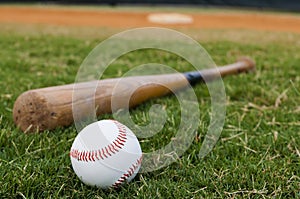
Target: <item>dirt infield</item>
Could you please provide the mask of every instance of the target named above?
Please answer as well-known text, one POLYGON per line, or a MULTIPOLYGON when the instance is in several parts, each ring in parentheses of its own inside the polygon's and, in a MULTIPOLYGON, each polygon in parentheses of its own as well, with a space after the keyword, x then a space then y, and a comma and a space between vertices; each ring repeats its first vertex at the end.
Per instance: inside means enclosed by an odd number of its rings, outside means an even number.
POLYGON ((141 12, 97 10, 61 8, 57 9, 50 7, 10 6, 0 6, 0 23, 14 23, 37 24, 43 24, 58 25, 84 27, 82 26, 99 27, 106 27, 127 28, 151 26, 185 28, 214 29, 236 29, 276 31, 300 33, 300 16, 285 14, 265 14, 256 12, 239 13, 235 12, 231 14, 228 12, 224 13, 220 12, 193 12, 187 14, 193 18, 193 22, 189 24, 175 24, 163 25, 150 22, 146 17, 153 12, 147 11, 141 12))

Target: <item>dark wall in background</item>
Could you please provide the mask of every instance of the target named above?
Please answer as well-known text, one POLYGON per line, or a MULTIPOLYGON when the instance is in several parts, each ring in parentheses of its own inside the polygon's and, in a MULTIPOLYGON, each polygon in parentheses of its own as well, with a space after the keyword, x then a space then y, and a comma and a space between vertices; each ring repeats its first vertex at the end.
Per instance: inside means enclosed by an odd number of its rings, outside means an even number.
POLYGON ((210 6, 219 6, 240 7, 261 8, 272 9, 287 10, 300 11, 300 0, 138 0, 140 1, 134 0, 46 0, 42 1, 26 0, 21 1, 15 0, 0 0, 0 2, 11 3, 45 3, 50 4, 48 3, 59 4, 106 4, 113 5, 132 4, 136 4, 140 5, 144 4, 149 5, 189 5, 210 6))

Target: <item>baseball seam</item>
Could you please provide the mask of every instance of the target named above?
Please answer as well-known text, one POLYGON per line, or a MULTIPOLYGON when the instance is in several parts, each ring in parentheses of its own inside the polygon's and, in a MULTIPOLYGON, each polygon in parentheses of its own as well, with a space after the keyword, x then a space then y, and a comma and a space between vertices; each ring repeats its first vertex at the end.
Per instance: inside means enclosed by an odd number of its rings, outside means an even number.
POLYGON ((80 151, 76 149, 72 149, 70 152, 70 156, 73 158, 77 159, 78 161, 93 162, 97 161, 98 160, 103 160, 117 153, 121 149, 122 149, 125 144, 127 139, 126 128, 125 126, 118 122, 114 120, 112 120, 115 124, 117 127, 119 131, 117 138, 110 144, 104 147, 97 150, 87 151, 80 151))
POLYGON ((131 176, 132 176, 139 166, 140 164, 141 166, 142 158, 144 156, 142 156, 138 159, 137 159, 135 163, 131 165, 127 171, 112 185, 113 188, 117 188, 123 183, 131 176))

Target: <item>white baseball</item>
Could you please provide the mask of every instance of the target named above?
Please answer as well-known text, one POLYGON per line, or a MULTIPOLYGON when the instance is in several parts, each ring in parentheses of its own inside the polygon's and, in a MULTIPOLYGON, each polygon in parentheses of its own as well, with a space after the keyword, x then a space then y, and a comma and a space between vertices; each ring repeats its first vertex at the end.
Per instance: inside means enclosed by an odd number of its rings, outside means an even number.
POLYGON ((86 127, 78 134, 73 143, 71 149, 70 154, 72 166, 76 174, 85 184, 102 188, 117 187, 126 181, 129 182, 134 178, 140 169, 142 158, 142 153, 140 145, 136 137, 130 129, 124 125, 114 120, 102 120, 91 124, 86 127))

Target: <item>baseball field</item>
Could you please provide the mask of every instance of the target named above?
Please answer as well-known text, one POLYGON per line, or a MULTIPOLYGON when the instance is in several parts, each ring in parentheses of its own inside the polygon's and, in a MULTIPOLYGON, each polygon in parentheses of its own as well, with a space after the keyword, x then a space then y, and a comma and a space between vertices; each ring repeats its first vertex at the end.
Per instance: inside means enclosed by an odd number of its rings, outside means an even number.
MULTIPOLYGON (((209 8, 135 7, 60 6, 30 5, 0 5, 0 91, 0 198, 300 198, 300 30, 300 14, 274 11, 209 8), (229 76, 223 79, 226 95, 226 115, 222 133, 216 145, 208 155, 200 159, 198 155, 210 123, 211 109, 211 99, 206 84, 198 84, 193 87, 196 94, 201 113, 196 133, 189 149, 173 163, 156 171, 138 174, 131 183, 126 183, 119 188, 103 190, 83 184, 73 171, 70 159, 70 148, 78 132, 74 125, 30 134, 23 133, 14 123, 12 114, 15 101, 20 94, 31 89, 74 83, 79 66, 92 50, 102 41, 119 32, 133 28, 150 27, 170 28, 186 34, 201 44, 219 67, 234 62, 241 56, 251 57, 256 63, 256 71, 252 73, 229 76), (191 17, 192 22, 149 22, 149 15, 157 13, 178 13, 191 17)), ((167 117, 165 124, 154 136, 139 139, 143 152, 155 151, 168 144, 176 135, 180 121, 179 104, 174 94, 150 100, 130 110, 132 120, 137 124, 142 126, 154 121, 156 116, 148 113, 152 106, 158 104, 166 111, 167 117)), ((104 78, 120 77, 129 70, 139 65, 147 63, 161 63, 181 72, 192 70, 190 64, 182 58, 170 53, 153 49, 127 53, 115 60, 104 74, 104 78)), ((101 115, 98 119, 112 118, 112 114, 101 115)))

